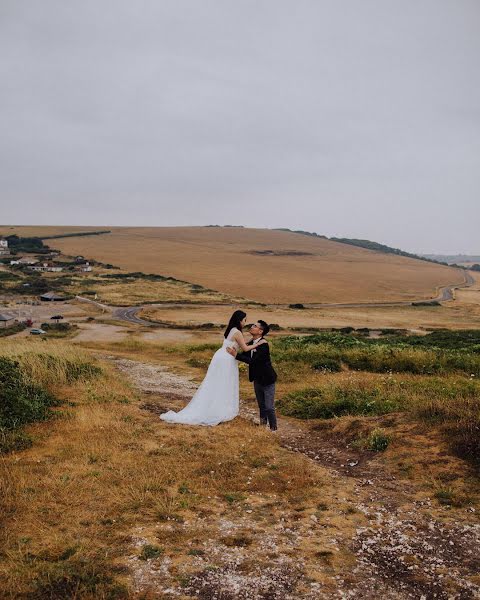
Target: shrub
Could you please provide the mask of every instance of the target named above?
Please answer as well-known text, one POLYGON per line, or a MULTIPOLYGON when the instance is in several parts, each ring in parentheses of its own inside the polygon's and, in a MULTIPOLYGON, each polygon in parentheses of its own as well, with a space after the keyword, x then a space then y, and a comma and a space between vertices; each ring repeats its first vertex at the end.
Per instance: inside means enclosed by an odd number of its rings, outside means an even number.
MULTIPOLYGON (((80 557, 74 557, 67 560, 60 558, 54 561, 42 560, 32 575, 34 590, 27 596, 33 600, 39 600, 44 599, 57 600, 69 598, 90 598, 115 599, 128 598, 129 594, 124 585, 116 581, 114 568, 106 562, 102 556, 92 558, 80 557)), ((38 563, 32 562, 32 569, 36 567, 38 563)))
POLYGON ((204 358, 191 357, 186 361, 188 365, 197 368, 207 368, 211 360, 204 358))
POLYGON ((429 336, 394 336, 378 339, 371 339, 355 335, 343 334, 339 332, 324 332, 302 337, 288 336, 278 339, 274 349, 274 359, 278 361, 301 361, 311 364, 316 360, 336 358, 352 369, 379 373, 392 372, 399 372, 430 375, 460 372, 470 375, 480 375, 480 332, 465 331, 461 332, 435 332, 428 341, 429 336))
POLYGON ((4 428, 0 428, 0 454, 10 452, 23 450, 32 446, 32 440, 30 436, 22 431, 12 431, 4 428))
POLYGON ((0 329, 0 337, 4 337, 16 334, 24 330, 27 326, 25 323, 18 323, 14 325, 9 327, 4 327, 0 329))
POLYGON ((46 322, 41 324, 41 328, 45 330, 46 331, 50 330, 51 331, 65 332, 69 331, 72 327, 71 323, 66 322, 50 323, 46 322))
POLYGON ((435 492, 434 497, 438 500, 440 504, 449 506, 453 504, 454 500, 454 494, 451 488, 440 488, 435 492))
POLYGON ((88 362, 72 361, 66 360, 66 379, 69 383, 77 380, 84 379, 89 379, 93 378, 102 374, 102 369, 98 366, 88 362))
POLYGON ((356 329, 350 326, 346 326, 348 327, 343 327, 339 329, 340 333, 347 334, 353 333, 355 330, 356 329))
POLYGON ((156 545, 145 544, 142 548, 140 553, 139 558, 144 561, 152 559, 157 558, 163 554, 163 549, 156 545))
POLYGON ((29 351, 22 351, 25 346, 24 343, 14 343, 5 350, 10 356, 0 356, 0 453, 22 450, 33 445, 30 436, 21 430, 22 426, 32 422, 46 420, 53 415, 52 408, 61 404, 48 389, 52 385, 68 383, 82 379, 88 379, 101 373, 101 369, 83 359, 83 355, 74 350, 66 352, 64 347, 52 346, 52 354, 47 354, 29 351))
POLYGON ((365 447, 370 450, 377 452, 381 452, 385 450, 388 446, 390 442, 390 437, 381 429, 376 428, 372 431, 367 438, 365 442, 365 447))
POLYGON ((18 362, 4 357, 0 357, 0 429, 14 429, 26 423, 47 419, 51 414, 51 407, 58 405, 58 401, 48 392, 41 387, 30 382, 21 368, 18 362))
POLYGON ((311 366, 313 370, 319 371, 334 372, 338 372, 342 370, 342 368, 340 360, 336 358, 330 358, 326 357, 326 358, 313 362, 311 366))
POLYGON ((278 406, 280 412, 285 415, 305 419, 312 419, 316 418, 329 419, 345 415, 378 415, 388 413, 398 409, 400 405, 399 398, 391 397, 389 393, 385 393, 378 387, 373 386, 367 387, 352 386, 348 385, 331 385, 318 388, 308 388, 291 393, 279 401, 278 406))

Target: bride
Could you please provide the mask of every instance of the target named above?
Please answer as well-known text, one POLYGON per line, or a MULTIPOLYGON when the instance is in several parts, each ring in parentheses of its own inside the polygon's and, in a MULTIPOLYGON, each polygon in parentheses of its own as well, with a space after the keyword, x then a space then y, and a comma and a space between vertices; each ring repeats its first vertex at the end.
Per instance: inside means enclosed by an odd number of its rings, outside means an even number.
MULTIPOLYGON (((232 347, 239 351, 250 351, 252 346, 247 346, 242 331, 246 321, 246 313, 238 309, 232 315, 225 331, 223 345, 217 350, 213 356, 204 379, 187 406, 178 412, 170 411, 160 415, 161 419, 169 422, 196 425, 216 425, 221 422, 228 421, 236 417, 239 411, 239 384, 238 363, 235 358, 227 352, 226 347, 232 347)), ((259 344, 267 342, 262 340, 259 344)))

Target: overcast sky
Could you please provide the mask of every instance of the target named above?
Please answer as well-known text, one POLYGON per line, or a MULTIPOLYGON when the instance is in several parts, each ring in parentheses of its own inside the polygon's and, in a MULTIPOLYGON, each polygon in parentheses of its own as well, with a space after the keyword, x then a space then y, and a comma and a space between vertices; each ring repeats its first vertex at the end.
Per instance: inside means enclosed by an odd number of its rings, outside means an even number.
POLYGON ((304 229, 331 236, 362 237, 418 252, 480 252, 480 2, 473 0, 295 0, 0 0, 0 224, 160 225, 242 224, 246 226, 304 229))

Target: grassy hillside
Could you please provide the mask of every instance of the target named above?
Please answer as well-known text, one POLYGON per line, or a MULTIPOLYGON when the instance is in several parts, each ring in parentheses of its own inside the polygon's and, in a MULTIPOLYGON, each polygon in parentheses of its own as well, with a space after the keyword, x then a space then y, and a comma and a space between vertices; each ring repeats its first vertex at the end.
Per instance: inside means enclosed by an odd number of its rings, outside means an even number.
MULTIPOLYGON (((140 271, 170 276, 231 295, 245 297, 262 302, 279 303, 302 302, 358 302, 407 300, 434 297, 439 286, 462 282, 462 275, 450 268, 394 255, 387 255, 317 237, 301 236, 292 232, 226 227, 124 228, 116 227, 108 234, 55 239, 55 247, 68 254, 81 255, 115 265, 130 271, 140 271)), ((68 233, 89 231, 87 227, 2 227, 0 234, 7 234, 50 236, 68 233)))

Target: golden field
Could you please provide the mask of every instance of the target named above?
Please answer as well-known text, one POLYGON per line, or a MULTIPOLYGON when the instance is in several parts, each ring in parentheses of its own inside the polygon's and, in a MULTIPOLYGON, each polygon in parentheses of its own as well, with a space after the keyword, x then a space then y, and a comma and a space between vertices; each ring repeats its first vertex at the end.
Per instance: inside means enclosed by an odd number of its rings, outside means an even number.
MULTIPOLYGON (((334 308, 297 310, 272 306, 258 307, 245 307, 250 322, 262 318, 268 322, 278 324, 283 329, 347 327, 378 329, 387 328, 396 328, 414 330, 423 330, 439 328, 464 329, 476 329, 480 327, 480 304, 468 306, 455 301, 438 307, 410 307, 412 306, 334 308)), ((148 307, 142 310, 139 316, 150 320, 164 322, 181 327, 199 325, 204 323, 225 324, 237 305, 225 306, 202 305, 194 306, 177 305, 169 307, 148 307)))
MULTIPOLYGON (((454 329, 478 329, 480 325, 480 274, 471 272, 475 284, 468 288, 455 290, 455 299, 438 306, 372 306, 311 308, 300 310, 274 306, 246 306, 247 318, 251 321, 262 318, 268 322, 278 324, 283 329, 347 327, 378 329, 387 328, 396 328, 414 330, 423 330, 443 328, 454 329)), ((204 323, 225 324, 230 314, 238 305, 221 306, 208 304, 192 306, 174 304, 170 305, 145 307, 138 315, 148 320, 166 322, 179 327, 200 325, 204 323)))
MULTIPOLYGON (((139 271, 169 276, 213 289, 228 295, 272 304, 301 302, 306 303, 404 301, 415 299, 428 299, 436 296, 438 288, 445 285, 462 283, 462 274, 448 267, 397 256, 383 254, 334 242, 329 240, 280 231, 223 227, 161 227, 151 228, 111 227, 112 234, 56 239, 47 243, 69 255, 80 255, 118 266, 127 271, 139 271)), ((5 226, 0 228, 0 234, 6 235, 13 234, 39 236, 73 232, 106 229, 102 227, 21 227, 5 226)))
MULTIPOLYGON (((96 268, 94 273, 69 276, 71 282, 66 289, 69 295, 82 296, 86 293, 91 298, 94 291, 97 295, 97 301, 113 306, 138 305, 143 303, 164 302, 195 303, 202 302, 213 304, 221 302, 232 301, 232 298, 215 291, 202 288, 198 289, 188 283, 179 281, 159 281, 144 279, 137 277, 122 279, 109 278, 113 271, 99 272, 96 268)), ((58 279, 58 274, 46 273, 44 277, 54 279, 58 279)), ((113 274, 123 273, 114 270, 113 274)), ((242 302, 238 297, 235 301, 242 302)))

